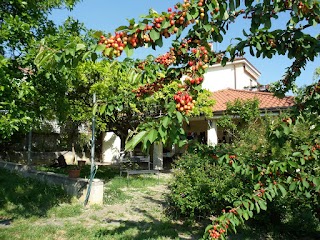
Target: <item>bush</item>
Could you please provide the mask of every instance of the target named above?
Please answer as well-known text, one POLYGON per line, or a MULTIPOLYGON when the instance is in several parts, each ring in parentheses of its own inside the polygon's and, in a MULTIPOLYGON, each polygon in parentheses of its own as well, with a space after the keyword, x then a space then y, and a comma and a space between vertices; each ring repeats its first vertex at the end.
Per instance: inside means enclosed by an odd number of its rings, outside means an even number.
POLYGON ((172 181, 169 185, 170 193, 166 196, 169 204, 168 210, 171 215, 176 215, 193 219, 199 217, 207 217, 211 215, 219 214, 225 206, 231 205, 232 202, 239 197, 245 186, 244 181, 237 178, 228 168, 219 166, 215 164, 216 159, 212 158, 213 154, 209 155, 203 154, 205 151, 195 153, 186 153, 174 162, 174 176, 172 181))

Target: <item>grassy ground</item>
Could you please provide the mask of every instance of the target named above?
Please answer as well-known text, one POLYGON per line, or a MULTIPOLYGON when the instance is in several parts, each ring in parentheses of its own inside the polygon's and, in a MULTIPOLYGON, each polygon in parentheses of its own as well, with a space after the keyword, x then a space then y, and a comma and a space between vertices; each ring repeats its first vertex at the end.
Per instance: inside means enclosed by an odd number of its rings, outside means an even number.
POLYGON ((123 177, 119 177, 119 173, 113 174, 113 170, 100 168, 100 178, 108 179, 105 190, 105 206, 89 206, 85 207, 66 196, 61 189, 42 184, 36 181, 22 178, 15 174, 0 169, 0 240, 15 239, 62 239, 160 239, 199 239, 203 229, 196 226, 186 225, 181 222, 168 219, 163 215, 164 200, 163 193, 167 192, 166 185, 169 177, 165 174, 161 174, 159 183, 157 176, 151 175, 132 177, 127 188, 127 180, 123 177))
MULTIPOLYGON (((170 174, 160 174, 160 182, 156 176, 151 175, 139 176, 133 176, 128 184, 126 178, 120 177, 117 169, 106 167, 99 167, 97 177, 105 180, 104 206, 95 205, 86 207, 70 198, 59 188, 46 185, 30 179, 25 179, 16 174, 0 169, 0 240, 18 239, 25 240, 41 240, 46 239, 50 240, 87 239, 133 240, 148 239, 162 240, 167 239, 200 239, 206 224, 201 225, 188 223, 181 221, 168 219, 164 214, 165 204, 165 193, 169 191, 166 186, 171 176, 170 174)), ((245 226, 237 235, 233 235, 227 238, 231 240, 241 239, 256 240, 299 239, 287 232, 273 226, 245 226)), ((317 235, 302 239, 317 239, 317 235)))

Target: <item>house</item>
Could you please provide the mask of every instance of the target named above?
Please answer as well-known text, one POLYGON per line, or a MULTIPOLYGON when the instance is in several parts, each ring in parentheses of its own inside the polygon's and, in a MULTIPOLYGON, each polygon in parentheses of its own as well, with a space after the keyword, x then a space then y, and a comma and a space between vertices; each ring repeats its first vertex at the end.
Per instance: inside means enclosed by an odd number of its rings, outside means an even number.
POLYGON ((204 77, 203 88, 204 88, 212 92, 212 97, 217 101, 213 108, 213 117, 209 119, 201 117, 190 119, 190 124, 186 126, 186 131, 194 133, 201 137, 201 141, 213 146, 222 141, 223 137, 223 129, 219 129, 217 125, 217 121, 223 114, 227 107, 227 102, 233 102, 238 99, 245 100, 258 98, 259 102, 259 108, 262 113, 268 112, 269 113, 278 114, 282 111, 294 105, 294 101, 293 97, 276 98, 272 93, 268 92, 265 86, 261 86, 258 81, 261 74, 246 58, 239 58, 232 62, 227 63, 224 68, 220 64, 216 64, 210 67, 204 77), (207 124, 202 124, 204 120, 207 124))
MULTIPOLYGON (((277 114, 281 111, 294 105, 293 97, 285 97, 281 99, 277 98, 273 94, 266 91, 266 88, 262 88, 258 81, 261 74, 246 58, 237 58, 232 62, 228 62, 224 67, 220 64, 216 64, 209 67, 207 72, 204 76, 202 87, 212 92, 212 97, 217 101, 213 109, 213 117, 209 118, 202 116, 189 119, 189 124, 184 126, 187 133, 192 134, 197 137, 199 141, 207 144, 213 146, 222 141, 223 137, 224 131, 217 126, 217 121, 223 114, 226 109, 227 102, 232 102, 238 99, 244 100, 257 98, 260 103, 260 108, 261 112, 270 112, 277 114)), ((164 148, 161 143, 154 144, 153 151, 153 167, 157 169, 163 169, 163 159, 166 157, 172 157, 178 150, 174 147, 168 149, 164 148)), ((114 151, 116 149, 120 149, 120 142, 118 138, 117 142, 113 140, 114 136, 109 132, 105 137, 103 145, 103 162, 112 162, 112 155, 110 151, 114 151)))
POLYGON ((261 114, 267 113, 272 114, 278 114, 282 111, 294 105, 294 101, 293 97, 289 97, 279 98, 275 97, 272 93, 268 92, 254 91, 246 90, 242 90, 227 88, 229 89, 223 89, 212 93, 212 97, 217 101, 213 108, 213 117, 209 119, 201 117, 191 119, 190 124, 186 127, 186 131, 189 132, 197 133, 198 136, 203 136, 203 141, 209 145, 213 146, 221 142, 225 139, 224 131, 217 126, 217 121, 224 113, 227 108, 227 102, 233 102, 238 99, 244 100, 253 99, 259 99, 259 107, 261 114), (202 124, 204 120, 208 124, 202 124))
MULTIPOLYGON (((282 111, 294 105, 294 101, 293 97, 276 98, 272 93, 268 92, 265 86, 261 86, 258 81, 261 74, 246 58, 239 58, 232 62, 228 62, 223 68, 220 63, 209 67, 207 72, 204 76, 202 87, 212 92, 212 97, 217 101, 213 108, 213 117, 209 118, 205 117, 197 117, 189 119, 189 123, 184 126, 186 132, 194 138, 195 137, 201 142, 214 146, 223 141, 224 137, 224 131, 217 126, 217 121, 223 114, 227 107, 227 102, 233 102, 238 99, 245 100, 258 98, 259 102, 259 108, 262 113, 269 112, 267 113, 278 114, 282 111)), ((161 153, 164 151, 161 145, 154 149, 158 152, 153 154, 156 156, 156 162, 160 162, 163 157, 174 155, 174 149, 168 152, 161 153)))

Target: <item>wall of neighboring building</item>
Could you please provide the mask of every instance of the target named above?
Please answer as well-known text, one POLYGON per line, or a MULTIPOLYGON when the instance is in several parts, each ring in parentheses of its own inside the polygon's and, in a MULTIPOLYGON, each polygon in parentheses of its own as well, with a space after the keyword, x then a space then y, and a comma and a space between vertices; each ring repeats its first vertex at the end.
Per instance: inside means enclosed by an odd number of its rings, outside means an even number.
POLYGON ((234 63, 228 63, 223 67, 219 64, 214 65, 210 67, 207 72, 204 76, 204 80, 202 86, 203 88, 213 92, 216 91, 229 88, 234 89, 245 89, 245 87, 252 87, 257 86, 257 80, 261 74, 246 60, 242 59, 232 62, 234 63))
POLYGON ((213 91, 217 91, 223 89, 229 88, 233 88, 235 87, 234 76, 234 69, 232 65, 228 65, 224 67, 215 65, 216 66, 209 67, 209 68, 207 72, 204 76, 204 80, 202 84, 203 88, 213 92, 213 91))

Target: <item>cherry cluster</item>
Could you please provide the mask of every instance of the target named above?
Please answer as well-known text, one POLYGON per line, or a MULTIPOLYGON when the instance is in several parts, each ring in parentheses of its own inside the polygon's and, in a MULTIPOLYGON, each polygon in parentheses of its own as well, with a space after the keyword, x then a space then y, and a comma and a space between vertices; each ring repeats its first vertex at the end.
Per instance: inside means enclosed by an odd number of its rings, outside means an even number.
POLYGON ((202 83, 204 79, 203 77, 198 77, 192 78, 188 76, 187 76, 184 81, 186 83, 184 84, 191 85, 198 85, 202 83))
MULTIPOLYGON (((221 234, 223 234, 227 231, 223 228, 219 228, 218 230, 219 224, 218 226, 217 224, 213 226, 213 229, 208 230, 209 234, 210 237, 214 239, 219 239, 221 234)), ((228 228, 228 225, 224 226, 227 228, 228 228)))
POLYGON ((173 64, 176 60, 176 58, 173 51, 171 51, 163 55, 158 56, 155 60, 155 62, 159 63, 165 66, 166 67, 167 67, 173 64))
POLYGON ((146 61, 142 61, 140 62, 136 65, 139 69, 144 70, 145 69, 146 61))
POLYGON ((314 144, 316 145, 312 147, 312 152, 316 150, 320 150, 320 144, 314 144))
POLYGON ((177 94, 174 95, 174 99, 176 103, 176 109, 181 112, 185 112, 186 114, 193 109, 196 102, 187 92, 184 92, 178 91, 177 94))
POLYGON ((131 91, 134 93, 136 93, 136 97, 141 97, 145 95, 151 95, 155 92, 158 91, 163 88, 163 84, 165 80, 166 79, 162 78, 152 83, 148 83, 142 86, 141 85, 138 89, 131 91))
MULTIPOLYGON (((115 35, 108 38, 102 35, 98 44, 105 44, 107 49, 104 52, 105 56, 111 58, 120 56, 124 48, 128 45, 134 48, 142 46, 146 43, 153 42, 152 38, 150 36, 150 32, 154 30, 160 33, 160 35, 167 38, 179 31, 179 27, 187 27, 189 24, 197 22, 195 19, 187 20, 187 13, 191 5, 189 0, 185 0, 182 4, 178 4, 174 6, 175 11, 171 8, 168 8, 168 12, 161 15, 158 15, 152 19, 148 19, 148 23, 145 25, 144 29, 138 28, 132 23, 128 28, 128 30, 124 30, 121 32, 115 33, 115 35), (169 26, 165 27, 164 26, 163 22, 170 22, 169 26), (132 32, 134 33, 129 34, 128 31, 132 32)), ((200 0, 198 6, 204 6, 204 0, 200 0)), ((200 10, 204 16, 204 11, 202 7, 200 10)))
MULTIPOLYGON (((118 57, 118 55, 119 57, 127 44, 128 39, 129 39, 126 32, 119 32, 121 33, 116 33, 115 36, 111 36, 111 37, 107 39, 106 37, 102 35, 100 38, 99 44, 104 44, 106 45, 106 49, 114 49, 108 54, 108 57, 112 57, 114 55, 118 57)), ((132 37, 130 37, 130 40, 132 40, 132 37)))

